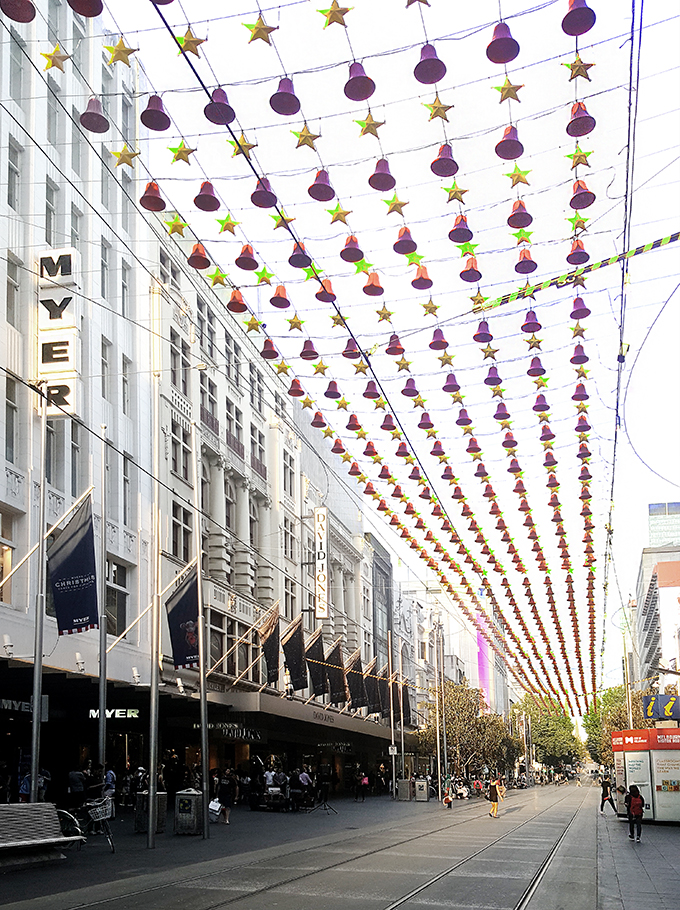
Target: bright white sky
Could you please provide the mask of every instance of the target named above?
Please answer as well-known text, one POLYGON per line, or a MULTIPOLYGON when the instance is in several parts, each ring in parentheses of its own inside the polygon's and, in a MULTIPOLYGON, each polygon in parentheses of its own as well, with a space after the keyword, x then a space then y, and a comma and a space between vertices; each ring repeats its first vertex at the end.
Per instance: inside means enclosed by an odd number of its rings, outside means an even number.
MULTIPOLYGON (((630 9, 615 0, 592 0, 598 21, 578 46, 592 80, 568 80, 576 43, 560 30, 567 0, 532 5, 528 0, 502 0, 501 10, 522 50, 507 70, 521 100, 498 103, 505 72, 484 54, 499 16, 497 1, 466 4, 437 0, 405 8, 405 0, 357 0, 345 21, 325 28, 319 5, 305 0, 261 7, 273 41, 247 43, 258 9, 248 2, 176 2, 160 7, 178 36, 186 33, 189 11, 194 35, 208 40, 191 60, 209 88, 222 84, 238 117, 232 129, 256 145, 251 160, 270 180, 293 228, 333 285, 339 307, 372 363, 455 527, 483 567, 487 562, 454 501, 424 431, 416 428, 423 411, 399 393, 412 377, 483 533, 505 569, 531 631, 544 651, 526 608, 522 582, 495 528, 461 428, 454 424, 459 408, 441 388, 449 369, 455 371, 500 507, 525 564, 547 630, 554 631, 543 597, 543 574, 537 571, 494 412, 500 401, 483 381, 491 365, 499 371, 534 520, 549 564, 570 657, 574 658, 561 561, 551 517, 538 418, 532 409, 538 391, 526 373, 532 356, 539 355, 550 379, 544 393, 550 407, 562 515, 571 554, 586 680, 590 682, 578 473, 574 370, 570 288, 537 292, 535 301, 512 303, 487 313, 497 359, 484 359, 472 337, 481 317, 469 311, 477 287, 458 278, 465 260, 447 235, 461 210, 474 233, 482 294, 492 299, 525 284, 513 269, 520 253, 506 221, 519 190, 532 216, 533 283, 567 272, 570 247, 573 141, 565 132, 576 90, 598 125, 579 145, 593 154, 578 175, 596 195, 583 241, 593 263, 622 251, 627 122, 630 9), (418 83, 412 74, 427 35, 448 71, 436 88, 449 120, 428 119, 436 87, 418 83), (361 291, 367 279, 338 256, 350 230, 379 275, 384 297, 368 297, 361 291), (416 270, 391 249, 403 224, 408 224, 434 285, 429 292, 410 287, 416 270), (525 150, 518 163, 530 183, 511 190, 512 165, 493 152, 512 116, 525 150), (436 178, 429 166, 445 138, 451 142, 466 206, 446 200, 452 178, 436 178), (377 85, 369 102, 352 102, 342 93, 353 54, 377 85), (386 213, 392 192, 376 192, 366 182, 380 157, 387 157, 405 217, 386 213), (293 117, 278 116, 268 103, 282 75, 292 76, 303 110, 293 117), (306 192, 320 166, 327 169, 338 198, 326 203, 313 201, 306 192), (529 352, 521 326, 531 305, 542 325, 540 349, 529 352), (443 368, 428 346, 435 328, 443 329, 454 364, 443 368), (400 372, 384 348, 392 332, 398 333, 412 368, 400 372), (359 134, 369 106, 375 121, 385 121, 378 138, 359 134), (295 147, 305 119, 316 139, 316 150, 295 147), (349 211, 346 228, 326 212, 339 202, 349 211), (436 316, 424 314, 429 295, 439 308, 436 316), (384 304, 393 315, 388 323, 375 314, 384 304)), ((390 435, 379 428, 385 413, 361 396, 367 381, 342 354, 349 335, 331 324, 332 306, 315 300, 316 285, 287 263, 293 242, 250 198, 256 183, 243 157, 232 158, 226 128, 215 127, 202 116, 206 98, 150 3, 118 0, 111 29, 122 33, 174 121, 168 132, 150 134, 150 155, 162 195, 205 243, 209 255, 231 278, 303 385, 383 496, 392 491, 362 452, 364 444, 344 426, 354 412, 408 496, 424 506, 390 435), (205 177, 211 179, 223 207, 239 223, 235 236, 220 232, 214 216, 198 212, 192 201, 205 177), (246 240, 274 276, 271 288, 233 264, 246 240), (329 368, 323 377, 298 355, 309 337, 329 368), (268 303, 275 284, 284 283, 294 308, 279 311, 268 303), (346 413, 322 396, 331 378, 350 403, 346 413), (170 162, 181 137, 195 151, 190 164, 170 162), (288 330, 294 309, 304 322, 302 332, 288 330)), ((640 352, 646 332, 679 280, 680 243, 630 261, 625 341, 630 345, 623 380, 625 390, 635 360, 619 441, 614 520, 616 564, 623 599, 633 592, 640 549, 647 544, 646 503, 678 499, 680 293, 669 303, 640 352), (626 430, 644 463, 632 452, 626 430)), ((644 13, 631 246, 661 238, 679 228, 678 14, 672 5, 647 3, 644 13)), ((598 603, 598 675, 602 609, 603 555, 611 482, 621 269, 611 265, 588 278, 583 296, 593 314, 584 321, 588 377, 590 440, 598 603)), ((621 602, 611 574, 604 684, 620 682, 620 638, 614 614, 621 602)), ((498 574, 490 573, 499 604, 516 629, 498 574)), ((427 525, 447 543, 428 507, 421 509, 427 525)))

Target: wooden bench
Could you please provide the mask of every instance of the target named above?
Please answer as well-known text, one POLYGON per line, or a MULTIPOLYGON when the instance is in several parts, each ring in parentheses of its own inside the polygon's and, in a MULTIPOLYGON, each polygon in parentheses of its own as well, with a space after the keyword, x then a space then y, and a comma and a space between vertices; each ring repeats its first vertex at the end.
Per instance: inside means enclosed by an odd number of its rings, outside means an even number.
POLYGON ((16 804, 0 804, 0 872, 38 862, 42 863, 66 857, 56 848, 86 841, 83 836, 63 836, 55 805, 48 803, 18 803, 16 804))

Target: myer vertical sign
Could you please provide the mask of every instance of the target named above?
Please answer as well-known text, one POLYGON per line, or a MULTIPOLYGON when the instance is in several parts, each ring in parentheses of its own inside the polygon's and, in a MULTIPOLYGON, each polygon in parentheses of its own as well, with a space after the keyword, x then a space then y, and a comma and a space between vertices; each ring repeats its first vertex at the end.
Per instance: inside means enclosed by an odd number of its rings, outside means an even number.
POLYGON ((77 413, 78 407, 77 396, 80 371, 80 339, 79 322, 80 302, 78 293, 80 264, 78 252, 72 248, 45 251, 40 255, 38 263, 38 377, 44 380, 48 403, 48 417, 57 417, 77 413))
POLYGON ((328 604, 328 512, 326 507, 320 507, 314 510, 315 567, 315 615, 317 619, 327 619, 329 615, 328 604))

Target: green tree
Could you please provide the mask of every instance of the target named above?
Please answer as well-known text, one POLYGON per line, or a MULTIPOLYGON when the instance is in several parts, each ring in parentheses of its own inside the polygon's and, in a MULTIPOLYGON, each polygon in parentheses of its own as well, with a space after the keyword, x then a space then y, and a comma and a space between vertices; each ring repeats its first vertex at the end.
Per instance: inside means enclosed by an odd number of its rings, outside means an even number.
POLYGON ((583 745, 575 734, 573 721, 562 710, 556 702, 550 702, 548 706, 541 704, 527 694, 520 702, 515 705, 513 710, 527 714, 531 717, 531 731, 532 741, 536 748, 536 757, 538 761, 553 766, 571 762, 576 758, 582 757, 585 751, 583 745))
MULTIPOLYGON (((598 697, 596 706, 590 705, 588 712, 583 716, 583 725, 587 735, 586 746, 592 759, 599 764, 613 764, 613 754, 611 744, 611 732, 630 728, 624 685, 603 690, 598 697)), ((644 717, 642 705, 643 691, 631 690, 633 729, 643 729, 651 725, 651 721, 644 717)))

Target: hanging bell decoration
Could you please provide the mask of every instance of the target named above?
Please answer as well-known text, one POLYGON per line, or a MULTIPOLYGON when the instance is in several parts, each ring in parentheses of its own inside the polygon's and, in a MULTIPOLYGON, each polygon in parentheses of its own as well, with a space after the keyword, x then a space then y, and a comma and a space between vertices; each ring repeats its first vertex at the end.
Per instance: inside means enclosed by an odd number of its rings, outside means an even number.
POLYGON ((589 358, 585 352, 584 347, 580 344, 576 344, 573 355, 570 359, 570 362, 575 365, 583 364, 588 362, 589 358))
POLYGON ((362 471, 361 470, 356 462, 352 462, 352 464, 348 472, 349 475, 355 477, 361 476, 362 471))
POLYGON ((467 261, 464 269, 460 273, 460 278, 465 281, 471 283, 475 283, 480 281, 482 275, 477 266, 477 262, 476 257, 470 256, 467 261))
POLYGON ((404 353, 404 349, 400 342, 399 336, 396 333, 391 335, 390 340, 386 348, 386 354, 393 356, 402 356, 404 353))
POLYGON ((326 170, 321 169, 316 174, 315 179, 308 189, 308 195, 317 201, 326 202, 331 200, 336 196, 335 191, 330 184, 329 176, 326 170))
POLYGON ((203 211, 210 212, 217 211, 220 207, 220 201, 216 196, 212 184, 208 181, 204 181, 201 185, 200 191, 194 199, 196 207, 203 211))
POLYGON ((541 434, 539 438, 542 443, 549 442, 555 438, 555 434, 551 430, 548 424, 543 424, 541 434))
POLYGON ((443 386, 443 391, 448 392, 454 394, 460 390, 460 386, 457 382, 455 375, 452 373, 448 375, 446 380, 443 386))
POLYGON ((518 461, 516 458, 512 458, 509 466, 507 470, 509 474, 510 473, 517 474, 521 473, 521 469, 518 461))
POLYGON ((346 346, 341 355, 348 359, 355 360, 361 358, 361 353, 358 348, 356 340, 352 337, 350 337, 347 342, 346 346))
POLYGON ((431 163, 430 168, 435 175, 441 177, 448 177, 455 176, 459 169, 459 166, 453 158, 451 146, 447 143, 440 146, 437 158, 431 163))
POLYGON ((369 296, 381 296, 384 294, 384 290, 380 284, 379 277, 376 272, 369 273, 367 282, 363 289, 364 293, 369 296))
POLYGON ((588 467, 584 464, 577 478, 582 482, 587 482, 591 480, 592 476, 589 471, 588 467))
POLYGON ((507 224, 511 227, 519 229, 528 227, 532 222, 533 218, 527 211, 524 203, 522 200, 518 200, 513 203, 513 207, 511 215, 507 218, 507 224))
POLYGON ((571 252, 567 255, 566 260, 569 263, 573 265, 582 265, 588 262, 590 258, 589 254, 585 250, 583 242, 577 238, 572 241, 571 252))
POLYGON ((579 445, 579 450, 577 456, 579 459, 583 460, 591 457, 591 453, 586 444, 584 443, 579 445))
POLYGON ((415 278, 411 281, 412 287, 418 290, 426 290, 433 286, 433 281, 429 278, 427 268, 421 265, 417 266, 417 273, 415 278))
POLYGON ((387 159, 382 158, 377 161, 374 173, 369 177, 368 182, 373 189, 381 191, 389 191, 395 187, 396 181, 390 172, 387 159))
POLYGON ((511 160, 519 158, 524 153, 524 148, 518 137, 517 129, 513 126, 506 127, 502 138, 495 147, 496 154, 503 160, 511 160))
POLYGON ((336 381, 330 380, 327 388, 323 395, 330 399, 338 399, 342 396, 338 388, 336 381))
POLYGON ((572 396, 572 400, 579 402, 588 400, 589 396, 583 383, 577 383, 575 391, 572 396))
POLYGON ((158 185, 155 181, 147 183, 145 191, 140 200, 141 206, 150 211, 157 212, 165 211, 166 203, 161 197, 158 185))
POLYGON ((461 214, 457 216, 455 221, 454 226, 448 235, 451 241, 457 243, 465 243, 471 240, 473 236, 473 232, 469 229, 466 216, 461 214))
POLYGON ((512 36, 509 28, 507 24, 503 22, 499 22, 494 28, 493 37, 486 50, 486 55, 491 62, 498 64, 507 64, 513 60, 518 56, 520 48, 518 43, 512 36))
POLYGON ((278 358, 278 352, 277 352, 273 342, 271 339, 265 339, 264 345, 261 354, 262 358, 268 360, 274 360, 278 358))
POLYGON ((311 426, 320 429, 326 427, 326 422, 321 411, 317 411, 311 421, 311 426))
POLYGON ((573 187, 573 194, 569 204, 572 209, 577 210, 589 207, 595 200, 596 196, 587 187, 586 183, 581 180, 575 180, 573 187))
POLYGON ((230 312, 237 313, 241 313, 246 312, 247 308, 240 290, 234 289, 231 294, 230 299, 227 304, 227 308, 230 312))
POLYGON ((545 396, 543 394, 539 394, 533 407, 533 411, 537 413, 544 413, 549 411, 549 407, 546 400, 545 396))
POLYGON ((272 109, 281 116, 291 116, 297 114, 301 107, 299 99, 295 95, 293 87, 293 83, 291 79, 285 77, 280 80, 278 90, 270 98, 269 102, 272 109))
POLYGON ((287 293, 284 285, 278 285, 273 295, 270 299, 270 303, 275 307, 280 309, 289 308, 290 303, 287 297, 287 293))
POLYGON ((418 425, 419 429, 427 430, 432 429, 434 425, 431 420, 430 416, 428 412, 423 412, 418 425))
POLYGON ((92 96, 88 101, 86 109, 80 116, 79 120, 84 129, 96 133, 106 133, 110 125, 108 120, 104 114, 101 103, 98 98, 92 96))
POLYGON ((519 259, 515 266, 515 271, 520 274, 529 274, 536 270, 537 265, 533 260, 529 249, 525 248, 520 250, 519 259))
POLYGON ((547 481, 546 486, 550 489, 556 489, 560 486, 555 474, 549 474, 548 483, 547 481))
POLYGON ((578 418, 577 423, 575 427, 575 432, 580 433, 586 433, 590 431, 591 427, 585 415, 581 414, 578 418))
POLYGON ((497 368, 492 366, 489 369, 487 376, 484 380, 484 384, 492 387, 496 387, 501 385, 502 381, 498 374, 497 368))
POLYGON ((350 64, 349 73, 350 77, 344 87, 344 93, 350 100, 357 101, 361 101, 366 100, 372 96, 375 90, 375 82, 367 76, 363 67, 360 63, 354 62, 350 64))
POLYGON ((477 439, 475 437, 471 437, 466 448, 466 452, 469 454, 475 454, 481 452, 481 448, 478 443, 477 439))
POLYGON ((533 357, 529 368, 527 371, 527 375, 534 377, 545 375, 546 370, 542 365, 539 357, 533 357))
POLYGON ((391 414, 387 414, 384 419, 381 425, 381 429, 388 432, 392 432, 397 427, 391 414))
POLYGON ((579 101, 573 104, 571 112, 571 118, 566 128, 567 133, 574 138, 582 137, 588 134, 595 128, 596 122, 594 118, 588 114, 584 103, 579 101))
POLYGON ((359 247, 357 236, 351 235, 346 239, 344 249, 340 252, 340 256, 344 261, 353 263, 361 261, 364 257, 363 251, 359 247))
POLYGON ((254 271, 258 265, 257 261, 254 257, 252 244, 244 244, 240 253, 235 262, 236 265, 243 270, 254 271))
POLYGON ((363 397, 369 400, 376 400, 380 398, 380 393, 377 388, 374 380, 368 380, 366 388, 363 393, 363 397))
POLYGON ((433 333, 433 339, 429 344, 429 348, 436 351, 440 350, 444 350, 448 347, 448 343, 444 337, 442 329, 436 328, 433 333))
POLYGON ((36 9, 33 3, 28 0, 0 0, 0 9, 4 15, 15 22, 24 23, 31 22, 35 17, 36 13, 36 9))
POLYGON ((472 424, 472 420, 470 418, 466 409, 461 407, 459 414, 459 416, 456 420, 456 424, 459 426, 468 426, 472 424))
POLYGON ((316 360, 319 356, 314 347, 313 341, 310 340, 306 340, 303 345, 303 348, 300 354, 300 358, 309 361, 316 360))
POLYGON ((421 49, 421 57, 419 62, 414 69, 414 76, 420 83, 429 85, 434 84, 442 80, 446 73, 447 69, 445 65, 437 56, 435 48, 429 44, 425 44, 421 49))
POLYGON ((235 118, 235 113, 232 107, 229 105, 226 93, 222 88, 216 88, 211 95, 211 100, 204 108, 204 116, 211 122, 218 125, 229 125, 235 118))
POLYGON ((429 487, 425 486, 418 495, 421 499, 429 501, 431 498, 431 492, 429 487))
POLYGON ((573 302, 573 308, 569 318, 577 320, 583 319, 590 315, 591 311, 586 306, 582 298, 580 297, 576 297, 573 302))
POLYGON ((528 334, 533 334, 541 330, 542 326, 538 321, 534 310, 529 310, 526 315, 525 321, 521 327, 521 331, 528 334))
POLYGON ((333 291, 330 279, 322 279, 320 288, 315 294, 316 299, 322 302, 331 303, 336 300, 336 296, 333 291))
POLYGON ((506 448, 516 448, 517 442, 513 435, 511 431, 507 431, 504 438, 502 442, 502 446, 506 448))
POLYGON ((208 268, 210 264, 210 261, 207 256, 203 245, 199 241, 194 245, 190 255, 187 260, 188 264, 194 269, 201 270, 208 268))
POLYGON ((367 457, 374 457, 378 455, 378 453, 373 442, 369 441, 367 444, 363 453, 367 457))
POLYGON ((569 0, 569 10, 562 21, 562 29, 568 35, 576 37, 580 36, 588 32, 593 26, 596 20, 596 15, 587 5, 585 0, 569 0))
MULTIPOLYGON (((408 448, 404 442, 400 442, 397 449, 396 454, 397 457, 406 458, 409 454, 408 448)), ((407 514, 408 512, 408 506, 407 508, 407 514)), ((413 514, 412 512, 408 514, 413 514)))
POLYGON ((295 241, 293 252, 288 261, 291 266, 295 268, 304 269, 310 266, 312 262, 311 257, 306 253, 304 244, 295 241))
POLYGON ((251 201, 255 206, 263 208, 268 208, 276 206, 277 202, 277 198, 275 194, 272 190, 271 185, 268 179, 263 177, 257 181, 256 189, 251 195, 251 201))
POLYGON ((413 239, 409 228, 405 226, 399 229, 399 233, 397 241, 393 245, 393 250, 397 253, 403 255, 408 255, 416 251, 417 245, 413 239))
POLYGON ((451 466, 447 464, 442 475, 442 479, 449 481, 449 483, 455 483, 455 477, 451 466))
POLYGON ((401 394, 407 397, 417 397, 419 393, 415 385, 415 379, 409 378, 406 382, 405 387, 401 390, 401 394))
POLYGON ((478 343, 486 344, 493 340, 493 337, 489 330, 488 321, 482 320, 479 324, 477 332, 473 336, 473 340, 478 343))
POLYGON ((102 0, 67 0, 68 4, 75 12, 84 17, 89 18, 94 18, 100 15, 103 10, 103 4, 102 0))
MULTIPOLYGON (((345 450, 344 446, 342 441, 337 437, 330 451, 334 454, 340 455, 344 454, 345 450)), ((370 491, 373 492, 373 490, 370 491)))
POLYGON ((142 113, 140 117, 142 124, 152 131, 164 131, 169 128, 171 121, 164 109, 161 97, 157 95, 151 95, 146 108, 142 113))
POLYGON ((484 480, 489 477, 489 474, 482 462, 479 462, 475 471, 473 475, 474 476, 482 480, 484 480))

